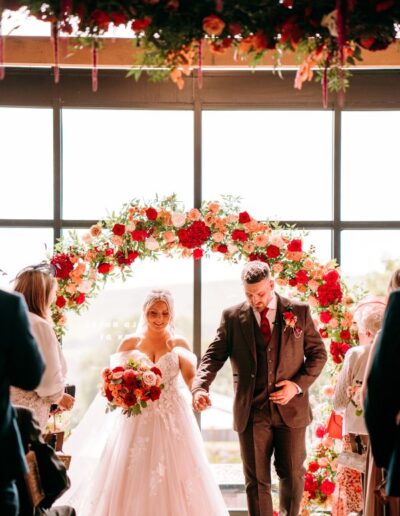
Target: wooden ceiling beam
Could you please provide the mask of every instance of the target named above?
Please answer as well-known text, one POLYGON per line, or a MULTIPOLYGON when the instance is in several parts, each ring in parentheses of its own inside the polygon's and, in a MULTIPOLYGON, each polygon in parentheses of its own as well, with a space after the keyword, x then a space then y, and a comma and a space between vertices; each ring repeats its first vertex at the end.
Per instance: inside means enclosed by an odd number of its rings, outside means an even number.
MULTIPOLYGON (((49 37, 7 36, 4 39, 4 61, 6 66, 21 67, 45 67, 52 66, 54 61, 53 47, 49 37)), ((143 50, 135 48, 133 39, 114 38, 104 38, 102 47, 99 51, 98 60, 98 68, 115 68, 120 69, 131 68, 143 50)), ((74 49, 69 39, 60 37, 59 44, 59 57, 60 67, 86 68, 92 65, 91 49, 87 48, 74 49)), ((400 68, 400 50, 399 45, 391 45, 387 50, 374 52, 363 51, 363 60, 356 68, 376 68, 381 69, 400 68)), ((250 68, 247 61, 235 60, 232 49, 221 55, 212 54, 207 47, 204 53, 203 65, 204 69, 234 69, 241 70, 250 68)), ((288 68, 296 67, 294 54, 288 53, 282 57, 282 68, 288 68)), ((269 51, 257 68, 267 69, 273 67, 272 51, 269 51)))

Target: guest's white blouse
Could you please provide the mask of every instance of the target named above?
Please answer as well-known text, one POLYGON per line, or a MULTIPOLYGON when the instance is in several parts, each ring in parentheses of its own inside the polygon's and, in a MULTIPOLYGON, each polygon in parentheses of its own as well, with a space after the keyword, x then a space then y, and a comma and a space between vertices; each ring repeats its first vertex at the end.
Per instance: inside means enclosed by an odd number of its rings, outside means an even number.
POLYGON ((338 376, 334 394, 334 398, 333 402, 335 411, 343 414, 343 435, 350 433, 361 434, 368 434, 365 424, 362 410, 361 389, 371 347, 368 343, 367 345, 360 345, 350 349, 346 353, 342 369, 338 376), (361 415, 356 414, 361 411, 361 415), (354 401, 355 405, 350 401, 354 401))
POLYGON ((55 401, 59 399, 63 394, 66 378, 67 369, 66 362, 59 343, 52 327, 49 322, 35 314, 29 312, 29 318, 31 325, 33 334, 43 357, 46 367, 41 381, 39 385, 35 390, 39 397, 55 397, 55 401))

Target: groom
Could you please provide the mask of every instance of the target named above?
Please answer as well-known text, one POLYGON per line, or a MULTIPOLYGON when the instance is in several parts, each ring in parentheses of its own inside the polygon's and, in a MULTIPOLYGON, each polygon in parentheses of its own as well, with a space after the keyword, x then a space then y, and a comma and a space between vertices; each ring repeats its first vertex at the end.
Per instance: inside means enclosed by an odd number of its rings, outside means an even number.
POLYGON ((241 277, 247 301, 224 311, 218 332, 202 359, 192 388, 194 409, 200 411, 211 405, 208 390, 217 373, 229 357, 232 365, 235 395, 234 400, 234 429, 238 432, 244 471, 249 512, 250 516, 273 516, 271 493, 271 455, 275 455, 275 468, 280 479, 279 490, 280 515, 298 516, 304 485, 305 431, 312 418, 307 391, 320 373, 327 359, 323 342, 313 323, 308 305, 282 297, 274 292, 274 285, 268 265, 258 260, 245 264, 241 277))

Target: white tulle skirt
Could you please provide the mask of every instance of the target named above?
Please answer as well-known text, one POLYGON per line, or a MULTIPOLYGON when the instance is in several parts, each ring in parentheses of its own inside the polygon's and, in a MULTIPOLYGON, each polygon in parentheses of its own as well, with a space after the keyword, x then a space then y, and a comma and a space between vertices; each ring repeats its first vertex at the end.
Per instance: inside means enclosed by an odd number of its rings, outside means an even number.
POLYGON ((224 501, 205 454, 204 446, 199 429, 191 409, 183 395, 178 390, 164 398, 164 403, 155 402, 139 416, 128 418, 117 412, 105 414, 105 399, 98 395, 76 430, 66 443, 65 452, 73 456, 69 473, 72 484, 71 489, 56 503, 73 505, 79 516, 218 516, 228 515, 224 501))

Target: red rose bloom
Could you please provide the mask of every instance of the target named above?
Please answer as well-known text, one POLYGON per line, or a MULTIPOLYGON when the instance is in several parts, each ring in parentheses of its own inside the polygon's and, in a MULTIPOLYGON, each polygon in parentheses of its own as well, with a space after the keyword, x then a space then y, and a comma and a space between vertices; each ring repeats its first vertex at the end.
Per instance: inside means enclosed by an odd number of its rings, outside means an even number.
POLYGON ((186 248, 193 249, 197 247, 201 247, 207 240, 211 236, 211 231, 209 227, 202 221, 195 221, 186 228, 180 229, 177 234, 181 245, 186 248))
POLYGON ((269 245, 266 250, 266 253, 269 258, 277 258, 280 254, 280 248, 277 246, 273 245, 269 245))
POLYGON ((227 245, 223 244, 219 244, 217 248, 217 251, 223 254, 227 253, 228 249, 227 245))
POLYGON ((287 250, 293 252, 301 252, 302 250, 302 241, 299 239, 295 239, 288 243, 287 250))
POLYGON ((150 391, 150 397, 152 401, 155 401, 159 399, 161 392, 160 388, 157 386, 151 386, 150 391))
POLYGON ((115 224, 113 228, 112 227, 112 231, 115 235, 122 236, 125 232, 125 225, 121 224, 115 224))
POLYGON ((113 399, 113 396, 109 388, 105 388, 105 394, 109 402, 110 400, 110 403, 113 399))
POLYGON ((111 20, 108 14, 105 12, 99 9, 95 9, 91 14, 91 18, 96 26, 100 29, 107 31, 111 20))
POLYGON ((124 371, 123 379, 127 386, 136 386, 137 382, 135 373, 132 369, 128 369, 124 371))
POLYGON ((202 258, 203 254, 203 250, 201 248, 197 248, 193 250, 193 256, 195 260, 198 260, 202 258))
POLYGON ((323 276, 323 279, 328 283, 337 283, 337 282, 339 279, 339 273, 335 270, 331 270, 323 276))
POLYGON ((329 322, 332 318, 332 314, 328 311, 325 311, 321 312, 319 317, 321 322, 325 324, 329 323, 329 322))
POLYGON ((338 354, 340 353, 340 349, 341 343, 333 341, 331 341, 330 346, 330 350, 331 354, 338 354))
POLYGON ((160 369, 155 366, 153 366, 150 370, 155 374, 161 377, 162 377, 162 374, 160 369))
POLYGON ((327 431, 327 428, 322 424, 318 424, 320 425, 317 425, 315 432, 316 437, 321 438, 323 438, 327 431))
POLYGON ((315 472, 319 469, 319 465, 318 462, 314 461, 311 461, 308 466, 308 470, 311 472, 315 472))
POLYGON ((145 30, 145 29, 151 24, 152 20, 151 18, 147 16, 142 19, 137 19, 132 22, 131 27, 133 31, 138 32, 145 30))
POLYGON ((326 329, 324 328, 320 328, 319 331, 320 335, 322 338, 326 338, 328 337, 328 333, 326 329))
POLYGON ((351 347, 348 343, 342 343, 340 346, 340 350, 343 355, 345 355, 347 352, 351 347))
POLYGON ((127 254, 127 256, 124 255, 126 254, 122 251, 118 251, 116 254, 116 258, 119 265, 131 265, 139 255, 140 254, 136 251, 132 251, 127 254))
POLYGON ((128 407, 136 405, 137 401, 137 397, 131 392, 128 392, 124 397, 124 401, 125 403, 128 407))
POLYGON ((120 366, 117 366, 113 368, 112 371, 114 373, 118 372, 122 372, 124 371, 124 367, 120 366))
POLYGON ((151 207, 147 209, 146 210, 146 215, 148 219, 149 220, 153 221, 157 219, 158 214, 157 210, 151 207))
POLYGON ((114 250, 111 248, 109 248, 105 250, 105 256, 112 256, 114 254, 114 250))
POLYGON ((328 479, 323 480, 323 481, 320 486, 320 490, 323 494, 327 496, 333 493, 335 489, 335 484, 328 479))
POLYGON ((66 279, 69 277, 69 273, 73 270, 73 264, 70 259, 68 255, 64 253, 60 253, 53 256, 50 261, 55 268, 56 272, 56 277, 62 279, 66 279))
POLYGON ((297 279, 295 278, 290 278, 289 281, 289 285, 293 287, 297 285, 297 279))
POLYGON ((143 242, 147 238, 148 234, 149 233, 145 230, 133 230, 131 233, 132 238, 134 241, 143 242))
POLYGON ((79 305, 83 303, 84 303, 85 299, 85 294, 80 292, 81 293, 77 293, 74 299, 76 304, 79 305))
POLYGON ((117 26, 122 25, 127 23, 127 20, 126 16, 122 13, 114 12, 116 13, 111 13, 110 16, 114 25, 117 26))
POLYGON ((318 487, 318 483, 311 473, 306 473, 305 477, 304 486, 304 490, 310 493, 311 494, 315 494, 315 492, 318 487))
POLYGON ((268 260, 265 254, 257 253, 251 253, 249 256, 249 261, 260 261, 266 263, 268 263, 268 260))
POLYGON ((343 360, 341 355, 335 354, 333 355, 332 353, 332 359, 334 363, 338 364, 342 363, 343 360))
POLYGON ((349 330, 342 330, 340 333, 340 338, 345 341, 350 340, 351 336, 351 334, 349 330))
POLYGON ((244 211, 239 213, 239 219, 238 217, 239 223, 244 224, 250 222, 251 218, 248 213, 249 212, 244 211))
POLYGON ((66 303, 66 299, 62 296, 58 296, 55 303, 58 308, 62 308, 64 307, 66 303))
POLYGON ((309 279, 307 271, 303 269, 302 269, 297 272, 296 273, 296 279, 298 284, 307 284, 309 279))
POLYGON ((231 237, 233 241, 239 241, 244 242, 248 240, 248 235, 245 231, 237 229, 235 229, 232 233, 231 237))
POLYGON ((318 287, 316 296, 321 306, 328 306, 341 301, 343 296, 340 285, 339 283, 324 283, 318 287))
POLYGON ((97 268, 98 272, 104 274, 109 274, 112 269, 112 265, 109 263, 100 263, 97 268))

